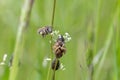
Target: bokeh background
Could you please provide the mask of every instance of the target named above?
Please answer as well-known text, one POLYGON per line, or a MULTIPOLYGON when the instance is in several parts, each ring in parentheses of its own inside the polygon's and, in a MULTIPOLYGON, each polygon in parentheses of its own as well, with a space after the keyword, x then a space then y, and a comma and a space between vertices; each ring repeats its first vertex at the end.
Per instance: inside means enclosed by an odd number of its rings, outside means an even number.
MULTIPOLYGON (((96 62, 97 63, 93 63, 94 67, 93 74, 93 80, 119 80, 120 72, 120 58, 119 60, 120 54, 120 24, 119 26, 120 20, 120 1, 118 0, 57 0, 55 16, 54 27, 55 30, 59 30, 61 34, 63 34, 67 32, 71 35, 72 40, 70 42, 66 43, 67 51, 65 55, 60 59, 61 63, 63 63, 65 70, 58 70, 56 73, 56 80, 91 80, 89 74, 88 62, 96 62), (89 58, 88 60, 88 56, 92 56, 89 58), (95 56, 98 54, 100 56, 95 56)), ((17 80, 47 80, 47 76, 49 68, 49 60, 47 66, 43 66, 43 61, 46 56, 47 58, 51 50, 49 40, 50 40, 50 36, 43 38, 39 35, 37 33, 37 29, 40 27, 51 24, 51 18, 52 12, 53 0, 35 0, 32 10, 29 26, 25 29, 23 40, 23 48, 22 55, 20 59, 21 64, 20 66, 18 75, 17 80)), ((19 20, 21 13, 21 9, 24 3, 24 0, 0 0, 0 62, 2 62, 3 56, 5 54, 9 55, 7 56, 6 65, 0 65, 0 80, 8 80, 9 78, 10 68, 8 65, 10 58, 13 53, 15 47, 16 35, 18 30, 19 20)))

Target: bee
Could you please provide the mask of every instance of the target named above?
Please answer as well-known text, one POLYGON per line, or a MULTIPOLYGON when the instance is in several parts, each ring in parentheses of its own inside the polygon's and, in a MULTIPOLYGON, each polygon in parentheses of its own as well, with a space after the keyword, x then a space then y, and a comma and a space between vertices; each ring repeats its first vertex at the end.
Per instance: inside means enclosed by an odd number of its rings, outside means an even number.
POLYGON ((60 36, 59 36, 56 42, 53 47, 53 51, 55 54, 56 58, 61 58, 63 55, 64 53, 65 55, 66 49, 64 42, 64 39, 62 35, 60 36))
POLYGON ((51 68, 54 70, 58 70, 60 67, 60 61, 58 59, 54 59, 52 62, 51 68))
POLYGON ((39 28, 37 32, 39 32, 37 33, 43 36, 41 37, 43 37, 51 33, 52 33, 52 27, 50 26, 44 26, 46 27, 39 28))

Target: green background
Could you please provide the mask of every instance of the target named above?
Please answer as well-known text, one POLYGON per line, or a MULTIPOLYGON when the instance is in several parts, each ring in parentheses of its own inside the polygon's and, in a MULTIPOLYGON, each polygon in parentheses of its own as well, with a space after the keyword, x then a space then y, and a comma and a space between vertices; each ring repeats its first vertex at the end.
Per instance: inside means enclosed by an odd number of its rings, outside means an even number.
MULTIPOLYGON (((87 66, 87 62, 92 61, 87 59, 88 53, 90 52, 89 49, 92 50, 93 56, 94 58, 101 51, 103 50, 102 54, 96 65, 94 67, 94 73, 93 77, 97 77, 94 75, 98 74, 97 79, 98 80, 119 80, 120 72, 120 36, 120 1, 118 0, 57 0, 56 7, 54 26, 54 30, 59 30, 61 34, 63 34, 67 32, 71 35, 72 40, 66 44, 67 51, 65 55, 60 59, 61 63, 63 63, 65 70, 60 70, 56 71, 56 80, 89 80, 89 76, 88 75, 89 71, 87 66), (101 60, 103 60, 103 61, 101 65, 100 71, 97 71, 101 60), (108 46, 108 50, 107 51, 106 45, 109 40, 111 41, 108 46), (109 34, 111 27, 112 25, 112 29, 113 33, 109 34), (107 38, 110 34, 111 38, 107 38), (104 58, 104 60, 103 57, 104 54, 106 54, 104 58)), ((44 26, 49 25, 51 24, 53 0, 35 0, 32 10, 29 25, 25 30, 24 32, 23 43, 22 55, 20 59, 21 64, 20 66, 18 75, 17 80, 47 80, 47 74, 49 69, 48 68, 50 63, 45 67, 43 67, 42 63, 44 58, 49 54, 51 50, 49 40, 50 42, 50 36, 43 38, 39 35, 37 33, 37 29, 44 26)), ((15 46, 17 30, 18 30, 19 20, 21 13, 21 9, 24 3, 24 0, 0 0, 0 62, 1 62, 4 54, 8 55, 7 59, 6 64, 8 64, 10 58, 13 53, 15 46)), ((4 66, 0 66, 0 80, 8 80, 9 78, 10 69, 11 68, 6 65, 2 65, 4 66)), ((94 80, 97 78, 93 78, 93 80, 94 80)))

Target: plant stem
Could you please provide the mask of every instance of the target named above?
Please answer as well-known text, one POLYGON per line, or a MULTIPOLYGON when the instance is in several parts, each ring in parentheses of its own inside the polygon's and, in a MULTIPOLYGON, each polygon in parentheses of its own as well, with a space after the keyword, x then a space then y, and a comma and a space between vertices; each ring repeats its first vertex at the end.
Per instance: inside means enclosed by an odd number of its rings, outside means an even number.
POLYGON ((28 25, 30 17, 31 10, 34 2, 34 0, 25 0, 24 6, 23 7, 21 11, 20 22, 19 27, 18 25, 18 30, 17 34, 15 47, 14 50, 14 56, 11 69, 10 72, 9 80, 16 80, 19 66, 18 67, 20 55, 23 53, 20 53, 21 49, 20 49, 22 45, 21 46, 23 36, 23 32, 28 25))
MULTIPOLYGON (((56 0, 54 0, 53 5, 53 9, 52 13, 51 24, 52 28, 54 28, 53 25, 54 27, 54 22, 55 12, 56 4, 56 0)), ((52 48, 53 44, 52 39, 52 34, 51 36, 51 52, 50 56, 52 59, 53 61, 53 52, 52 48)), ((51 67, 51 64, 50 64, 47 75, 47 80, 49 79, 51 67)), ((50 61, 50 63, 51 63, 51 62, 50 61)))
MULTIPOLYGON (((56 1, 57 0, 54 0, 53 5, 53 10, 52 14, 51 25, 53 29, 54 27, 53 28, 54 25, 54 21, 55 13, 56 1)), ((53 53, 52 55, 53 51, 52 48, 53 44, 52 39, 52 35, 51 37, 51 57, 53 60, 53 53)))
POLYGON ((53 71, 53 73, 52 80, 55 80, 55 70, 57 66, 58 60, 58 58, 56 58, 55 61, 55 67, 53 71))
MULTIPOLYGON (((53 27, 54 23, 55 12, 56 4, 56 0, 54 0, 53 7, 52 19, 51 22, 52 28, 55 28, 53 27)), ((57 58, 56 60, 55 63, 55 68, 53 72, 52 80, 55 80, 55 71, 56 67, 57 63, 56 65, 57 61, 57 58)), ((51 51, 52 49, 53 44, 51 43, 51 51)), ((51 37, 51 41, 52 43, 52 35, 51 37)), ((52 61, 53 59, 53 53, 52 55, 52 61)))
POLYGON ((52 17, 51 24, 52 28, 54 24, 54 22, 55 12, 56 4, 56 0, 54 0, 53 7, 52 17))
POLYGON ((47 75, 47 80, 49 80, 50 75, 51 65, 51 60, 50 63, 47 75))

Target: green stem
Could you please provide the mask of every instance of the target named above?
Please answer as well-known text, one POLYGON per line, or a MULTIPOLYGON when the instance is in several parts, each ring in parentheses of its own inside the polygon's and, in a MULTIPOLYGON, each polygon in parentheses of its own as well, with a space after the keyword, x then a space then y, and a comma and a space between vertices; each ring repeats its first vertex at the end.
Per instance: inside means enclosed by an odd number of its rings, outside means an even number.
MULTIPOLYGON (((53 27, 54 26, 55 8, 56 8, 56 0, 54 0, 54 2, 53 2, 53 11, 52 11, 51 26, 52 26, 52 28, 55 28, 53 27)), ((51 46, 50 46, 51 47, 51 54, 50 54, 50 58, 52 58, 53 61, 53 50, 52 50, 53 42, 52 42, 52 36, 51 36, 51 46)), ((50 77, 51 64, 49 65, 48 73, 47 73, 47 80, 49 80, 49 77, 50 77)), ((51 62, 50 62, 51 63, 51 62)))
POLYGON ((51 64, 51 60, 50 63, 48 70, 47 76, 47 80, 49 80, 50 76, 51 64))
POLYGON ((16 39, 16 42, 14 50, 14 58, 12 64, 12 66, 10 72, 9 80, 16 80, 19 66, 18 67, 19 61, 19 60, 21 53, 20 54, 21 50, 21 48, 22 44, 21 46, 23 36, 23 32, 24 30, 28 25, 31 11, 33 3, 34 3, 34 0, 25 0, 25 2, 21 12, 20 21, 20 23, 18 27, 18 31, 16 39))
POLYGON ((57 70, 55 70, 57 66, 58 58, 54 59, 56 60, 55 63, 55 67, 53 71, 52 80, 55 80, 55 71, 57 70))
POLYGON ((55 12, 56 4, 56 0, 54 0, 53 7, 52 17, 51 24, 52 28, 54 24, 54 22, 55 12))
MULTIPOLYGON (((55 28, 53 27, 54 23, 55 12, 56 4, 56 0, 54 0, 53 7, 52 19, 51 22, 52 28, 55 28)), ((57 61, 57 58, 56 60, 55 64, 55 68, 53 72, 52 80, 55 80, 55 71, 56 67, 57 63, 56 65, 57 61)), ((52 44, 53 46, 52 41, 52 35, 51 38, 51 51, 52 51, 52 44)), ((53 59, 53 54, 51 54, 52 56, 52 61, 53 59)), ((51 53, 52 53, 52 52, 51 52, 51 53)))

